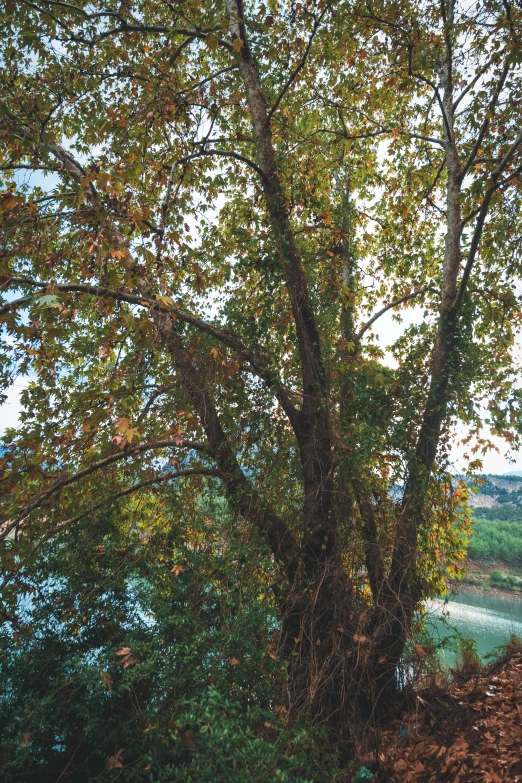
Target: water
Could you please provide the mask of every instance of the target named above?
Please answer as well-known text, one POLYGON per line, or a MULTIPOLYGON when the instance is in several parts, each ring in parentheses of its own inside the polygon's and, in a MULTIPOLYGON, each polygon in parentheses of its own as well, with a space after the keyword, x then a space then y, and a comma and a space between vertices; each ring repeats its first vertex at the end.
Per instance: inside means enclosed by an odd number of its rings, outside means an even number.
MULTIPOLYGON (((448 638, 457 635, 475 640, 479 655, 483 658, 492 651, 507 642, 513 633, 522 639, 522 600, 493 596, 462 591, 446 603, 441 600, 430 601, 427 606, 430 631, 436 639, 448 638), (441 618, 446 615, 446 624, 441 618)), ((443 653, 446 663, 451 666, 455 660, 455 653, 448 647, 443 653)))

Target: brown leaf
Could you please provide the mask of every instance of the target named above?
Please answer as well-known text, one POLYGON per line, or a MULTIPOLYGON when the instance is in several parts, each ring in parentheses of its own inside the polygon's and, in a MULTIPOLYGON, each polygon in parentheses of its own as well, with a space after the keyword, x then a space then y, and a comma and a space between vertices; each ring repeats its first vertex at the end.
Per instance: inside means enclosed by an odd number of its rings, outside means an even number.
POLYGON ((28 732, 24 732, 21 738, 20 743, 20 747, 23 748, 27 747, 29 743, 30 739, 30 733, 28 732))
POLYGON ((191 734, 188 730, 184 735, 185 737, 186 743, 188 748, 193 751, 197 750, 197 747, 191 734))
POLYGON ((130 422, 127 418, 122 417, 118 417, 116 421, 116 430, 119 432, 127 430, 131 427, 130 422))
POLYGON ((113 682, 112 678, 108 672, 106 672, 102 669, 100 669, 100 676, 102 680, 105 684, 109 693, 112 692, 112 686, 113 682))
POLYGON ((120 663, 124 669, 128 668, 134 665, 139 661, 132 649, 128 647, 123 647, 117 650, 115 654, 121 658, 120 663))
POLYGON ((236 658, 233 658, 229 661, 230 665, 235 666, 239 665, 240 661, 236 658))
POLYGON ((177 564, 171 569, 170 573, 174 573, 177 577, 178 576, 183 573, 185 569, 182 565, 177 564))
POLYGON ((123 749, 120 749, 119 751, 109 758, 106 764, 106 770, 117 769, 123 769, 123 764, 121 760, 122 752, 123 754, 123 749))
POLYGON ((353 636, 353 640, 361 644, 364 644, 368 642, 368 638, 364 635, 354 634, 353 636))

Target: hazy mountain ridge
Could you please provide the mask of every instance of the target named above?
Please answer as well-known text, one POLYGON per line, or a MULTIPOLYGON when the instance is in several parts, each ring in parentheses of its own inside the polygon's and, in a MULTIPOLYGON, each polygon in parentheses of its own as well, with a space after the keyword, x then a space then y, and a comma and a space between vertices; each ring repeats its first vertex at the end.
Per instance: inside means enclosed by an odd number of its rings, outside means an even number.
POLYGON ((522 476, 507 474, 503 475, 485 474, 480 477, 482 483, 477 485, 469 480, 470 485, 474 486, 469 498, 469 506, 475 511, 475 516, 489 518, 513 520, 518 517, 522 523, 522 476))

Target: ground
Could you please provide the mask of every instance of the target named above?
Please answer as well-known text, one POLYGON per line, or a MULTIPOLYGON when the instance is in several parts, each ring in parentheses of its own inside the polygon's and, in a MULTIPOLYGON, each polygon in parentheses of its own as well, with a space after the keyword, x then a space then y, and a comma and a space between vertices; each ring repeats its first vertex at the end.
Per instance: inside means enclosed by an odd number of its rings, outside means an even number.
POLYGON ((379 769, 374 783, 522 783, 522 649, 515 651, 486 668, 477 668, 474 674, 458 678, 450 684, 433 686, 419 692, 413 704, 383 730, 380 736, 379 769))
POLYGON ((501 562, 494 562, 487 564, 468 558, 465 563, 466 573, 463 583, 452 586, 455 590, 463 589, 469 592, 474 592, 506 598, 522 598, 522 588, 518 585, 522 578, 522 568, 507 565, 501 562), (502 587, 494 586, 491 582, 490 575, 496 571, 500 572, 505 579, 505 583, 502 587), (511 575, 516 580, 516 584, 509 584, 508 579, 511 575))

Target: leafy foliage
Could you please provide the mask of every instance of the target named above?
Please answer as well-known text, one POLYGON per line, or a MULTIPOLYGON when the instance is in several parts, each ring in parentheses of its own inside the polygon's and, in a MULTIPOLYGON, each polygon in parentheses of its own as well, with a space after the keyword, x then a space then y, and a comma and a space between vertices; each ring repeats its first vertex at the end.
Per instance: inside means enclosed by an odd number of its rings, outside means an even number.
POLYGON ((501 560, 507 564, 519 566, 522 562, 522 524, 516 521, 512 522, 497 520, 485 520, 478 518, 473 522, 473 534, 469 542, 468 549, 469 555, 475 559, 488 562, 501 560))
POLYGON ((321 753, 321 735, 286 723, 286 671, 277 650, 277 626, 268 584, 272 568, 258 542, 230 516, 222 500, 199 502, 187 510, 172 497, 150 498, 123 513, 104 513, 90 520, 89 530, 77 528, 64 539, 55 540, 20 571, 24 584, 15 615, 5 621, 1 631, 1 681, 0 718, 3 728, 0 744, 0 764, 6 781, 37 775, 41 781, 67 776, 74 780, 179 781, 321 780, 334 774, 321 753), (274 683, 279 683, 279 696, 273 695, 274 683), (250 565, 257 550, 257 565, 250 565))
MULTIPOLYGON (((245 541, 257 540, 244 565, 269 583, 269 603, 251 612, 262 632, 277 615, 281 630, 281 655, 287 664, 289 712, 327 726, 346 756, 354 719, 375 714, 391 700, 417 606, 459 568, 469 524, 465 486, 454 488, 448 476, 453 429, 458 422, 470 431, 470 471, 481 467, 477 453, 489 447, 483 424, 518 448, 522 434, 518 357, 513 349, 521 326, 516 280, 520 277, 522 47, 520 15, 507 0, 377 3, 319 0, 153 2, 149 0, 7 3, 2 4, 0 156, 2 388, 16 377, 26 378, 21 424, 3 437, 1 531, 5 617, 15 617, 21 596, 35 585, 25 570, 42 548, 66 546, 104 514, 132 515, 133 503, 156 503, 152 489, 177 484, 189 509, 201 487, 220 485, 245 541), (378 319, 416 305, 422 314, 384 351, 371 330, 378 319)), ((113 551, 132 545, 134 528, 123 523, 117 546, 102 536, 99 562, 113 559, 113 569, 96 584, 114 583, 122 613, 130 601, 113 551)), ((125 680, 148 666, 140 640, 153 632, 141 622, 129 637, 117 640, 125 680)), ((230 678, 226 698, 234 722, 247 703, 230 678)), ((175 560, 165 579, 194 587, 184 563, 175 560)), ((189 628, 195 623, 188 591, 175 616, 189 628)), ((93 585, 85 618, 103 611, 93 585)), ((245 619, 244 660, 253 628, 245 619)), ((186 653, 192 662, 201 652, 199 642, 186 653)), ((221 544, 227 563, 232 544, 221 544)), ((236 568, 233 592, 242 584, 236 568)))
POLYGON ((492 521, 497 520, 507 522, 513 522, 522 524, 522 509, 516 505, 506 503, 492 508, 479 508, 474 510, 474 517, 478 519, 483 519, 492 521))

